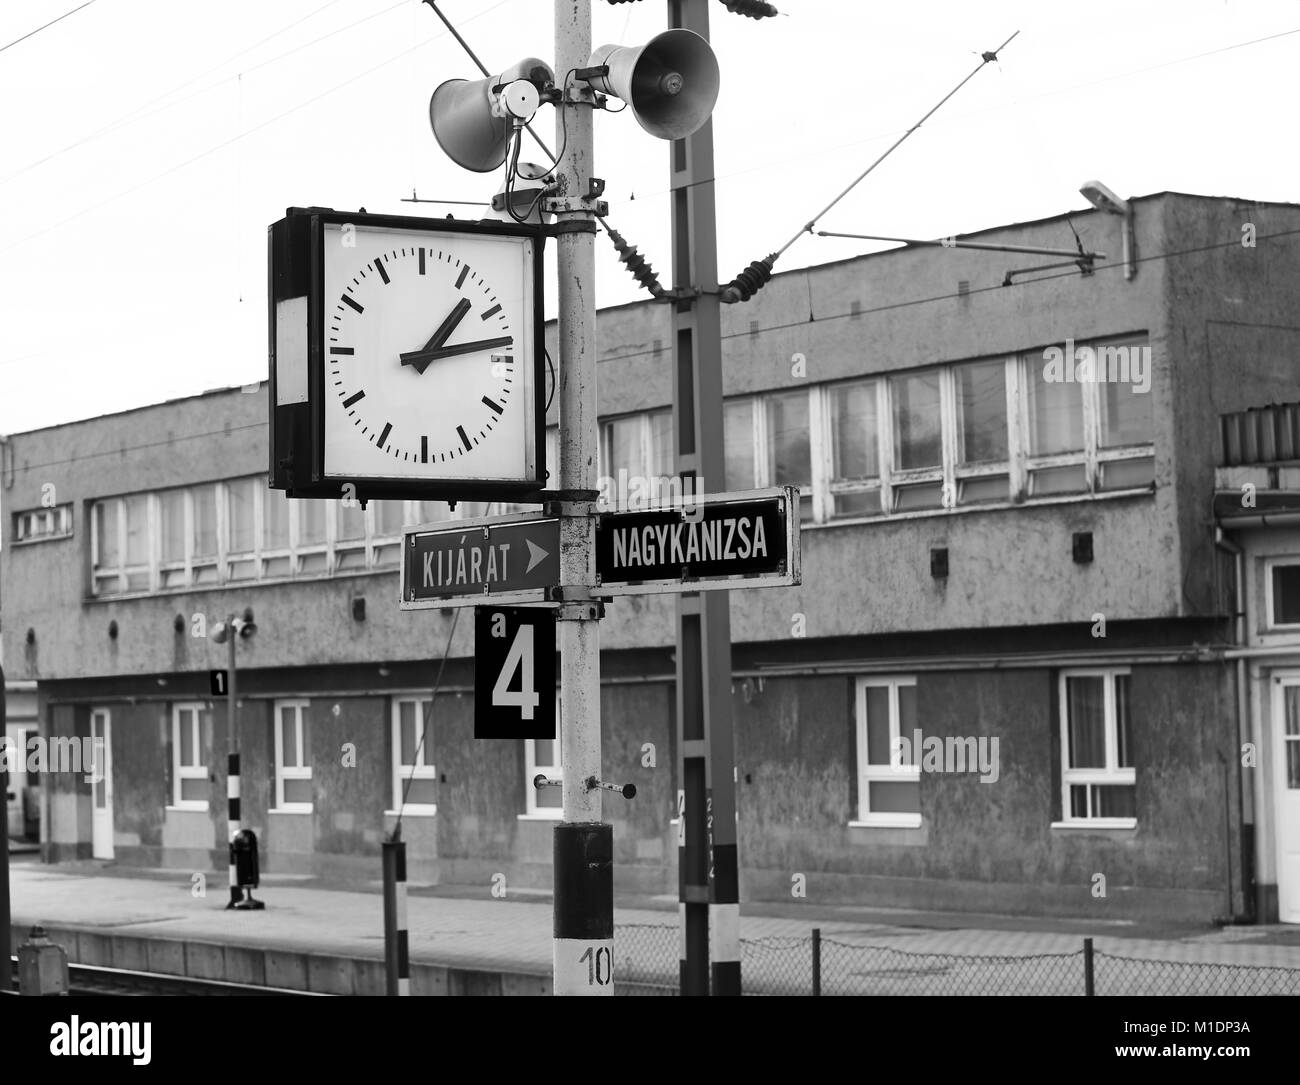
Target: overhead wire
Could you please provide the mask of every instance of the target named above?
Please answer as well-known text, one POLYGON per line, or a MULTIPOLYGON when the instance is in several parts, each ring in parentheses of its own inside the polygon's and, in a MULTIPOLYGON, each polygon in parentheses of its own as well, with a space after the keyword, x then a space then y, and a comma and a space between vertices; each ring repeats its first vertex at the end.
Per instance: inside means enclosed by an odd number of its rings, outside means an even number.
MULTIPOLYGON (((1005 285, 1000 284, 916 298, 851 311, 801 319, 721 335, 722 340, 745 338, 817 323, 854 318, 993 292, 1022 289, 1035 284, 1079 276, 1077 270, 1039 276, 1005 285)), ((172 438, 135 445, 122 445, 69 458, 24 465, 27 471, 79 462, 93 458, 164 446, 174 442, 230 435, 223 429, 179 435, 172 438)), ((1230 240, 1137 257, 1134 264, 1149 264, 1219 250, 1240 248, 1240 237, 1230 240)), ((627 360, 656 354, 656 348, 600 356, 599 363, 627 360)), ((1300 237, 1300 228, 1256 235, 1256 243, 1300 237)), ((1095 267, 1094 275, 1123 269, 1123 263, 1116 262, 1095 267)), ((231 428, 231 432, 266 428, 265 421, 231 428)), ((87 419, 63 424, 74 425, 87 419)))
MULTIPOLYGON (((337 92, 437 40, 441 35, 403 50, 302 102, 221 142, 134 185, 21 238, 2 249, 0 253, 8 252, 129 195, 189 166, 337 92)), ((478 18, 484 16, 504 5, 509 0, 500 1, 471 18, 478 18)))
POLYGON ((204 87, 173 101, 166 101, 180 91, 262 46, 340 2, 340 0, 329 0, 325 4, 241 50, 115 119, 108 124, 41 158, 27 164, 0 179, 3 184, 100 137, 162 113, 221 87, 233 79, 276 62, 321 42, 338 33, 393 10, 398 4, 305 43, 275 57, 204 87), (156 109, 149 108, 161 102, 167 102, 156 109))
POLYGON ((0 52, 5 51, 60 22, 79 11, 92 5, 96 0, 86 0, 86 2, 43 25, 0 47, 0 52))

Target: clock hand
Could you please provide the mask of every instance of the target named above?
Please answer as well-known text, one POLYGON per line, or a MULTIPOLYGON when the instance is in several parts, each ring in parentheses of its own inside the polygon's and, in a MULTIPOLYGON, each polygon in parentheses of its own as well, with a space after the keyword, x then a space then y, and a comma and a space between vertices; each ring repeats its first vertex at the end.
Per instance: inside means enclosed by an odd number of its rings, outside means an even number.
POLYGON ((429 364, 438 359, 487 350, 512 344, 513 336, 504 336, 496 338, 469 342, 400 354, 401 364, 414 366, 422 374, 429 364))
POLYGON ((423 347, 421 351, 428 351, 443 345, 472 306, 469 298, 462 298, 451 311, 423 347))

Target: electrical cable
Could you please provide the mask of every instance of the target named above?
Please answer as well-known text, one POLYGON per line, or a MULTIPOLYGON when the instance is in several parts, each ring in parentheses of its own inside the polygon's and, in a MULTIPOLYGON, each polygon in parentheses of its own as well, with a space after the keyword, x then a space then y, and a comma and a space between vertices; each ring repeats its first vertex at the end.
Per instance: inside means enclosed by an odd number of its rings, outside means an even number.
POLYGON ((780 248, 762 259, 752 262, 734 279, 720 290, 721 302, 728 303, 747 301, 770 280, 774 264, 804 233, 812 233, 817 221, 846 196, 896 149, 989 63, 997 60, 1000 53, 1020 32, 1016 31, 996 49, 982 53, 980 64, 950 91, 823 208, 815 215, 780 248))
POLYGON ((399 3, 321 36, 233 75, 226 77, 173 101, 166 101, 178 92, 244 56, 338 3, 341 0, 330 0, 327 3, 247 47, 232 54, 219 63, 190 78, 117 118, 108 124, 37 160, 29 163, 0 179, 3 184, 68 152, 93 141, 101 136, 121 129, 160 114, 219 88, 232 80, 279 61, 372 19, 383 15, 403 5, 399 3), (167 102, 156 109, 149 108, 161 102, 167 102))
POLYGON ((551 389, 544 408, 544 414, 549 411, 556 389, 556 374, 554 365, 547 349, 544 346, 544 356, 547 363, 551 379, 551 389))
MULTIPOLYGON (((419 43, 384 60, 272 117, 140 182, 20 239, 0 250, 0 253, 8 252, 129 195, 214 154, 239 141, 331 95, 424 47, 443 35, 437 35, 428 41, 419 43)), ((499 2, 473 17, 478 18, 504 5, 509 0, 499 0, 499 2)))
MULTIPOLYGON (((1057 88, 956 116, 953 120, 957 122, 982 113, 1041 100, 1048 97, 1083 89, 1208 57, 1300 33, 1299 27, 1290 30, 1147 66, 1085 82, 1057 88)), ((642 192, 639 198, 634 192, 625 200, 610 200, 611 206, 670 195, 675 192, 702 185, 765 171, 791 162, 803 160, 887 138, 895 133, 896 129, 854 140, 764 161, 752 166, 717 174, 678 186, 642 192)))
POLYGON ((86 0, 86 2, 43 25, 12 41, 0 48, 0 53, 48 28, 91 5, 96 0, 86 0))
MULTIPOLYGON (((1010 290, 1078 275, 1078 269, 1016 282, 1006 286, 1000 284, 972 289, 964 293, 954 292, 912 299, 848 312, 786 322, 752 330, 738 331, 722 335, 723 340, 742 338, 840 319, 847 319, 972 296, 983 293, 1010 290)), ((94 458, 165 446, 180 441, 226 436, 238 431, 260 429, 265 430, 266 422, 259 422, 220 430, 180 435, 173 438, 134 445, 123 445, 102 451, 82 454, 70 458, 25 465, 25 472, 74 463, 94 458)), ((1168 252, 1136 257, 1136 264, 1151 263, 1219 250, 1240 248, 1240 237, 1229 240, 1168 252)), ((659 352, 654 348, 607 355, 597 360, 602 363, 649 356, 659 352)), ((1300 237, 1300 228, 1256 235, 1257 243, 1270 240, 1300 237)), ((1120 262, 1096 267, 1094 274, 1124 269, 1120 262)), ((80 419, 63 425, 72 425, 94 419, 80 419)), ((8 434, 12 438, 23 434, 8 434)))

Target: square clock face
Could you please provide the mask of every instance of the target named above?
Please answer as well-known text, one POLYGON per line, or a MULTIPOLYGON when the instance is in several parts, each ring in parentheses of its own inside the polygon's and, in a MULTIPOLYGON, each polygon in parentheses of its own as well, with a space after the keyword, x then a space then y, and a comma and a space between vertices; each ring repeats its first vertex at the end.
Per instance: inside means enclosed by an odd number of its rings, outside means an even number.
POLYGON ((320 241, 322 293, 320 338, 323 369, 323 477, 329 479, 409 480, 527 484, 537 482, 538 405, 535 241, 529 237, 326 222, 320 241))

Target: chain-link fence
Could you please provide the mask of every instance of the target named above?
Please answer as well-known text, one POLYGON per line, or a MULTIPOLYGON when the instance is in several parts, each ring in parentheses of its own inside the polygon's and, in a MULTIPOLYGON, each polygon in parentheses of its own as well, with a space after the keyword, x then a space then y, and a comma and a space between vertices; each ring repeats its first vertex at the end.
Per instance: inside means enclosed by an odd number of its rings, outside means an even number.
MULTIPOLYGON (((1300 968, 1168 960, 1125 956, 1093 949, 1092 939, 1083 939, 1078 951, 1003 955, 914 952, 853 940, 864 936, 849 932, 825 934, 816 928, 807 936, 773 936, 741 939, 743 989, 752 995, 1300 995, 1300 968)), ((616 935, 618 989, 630 994, 677 994, 679 986, 679 931, 675 925, 619 924, 616 935)))

